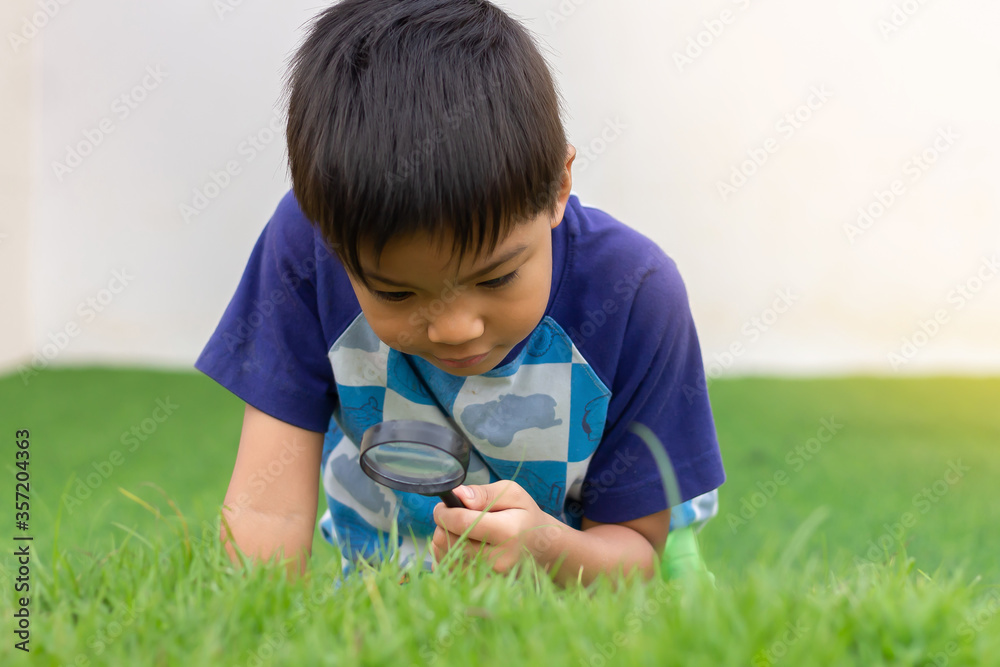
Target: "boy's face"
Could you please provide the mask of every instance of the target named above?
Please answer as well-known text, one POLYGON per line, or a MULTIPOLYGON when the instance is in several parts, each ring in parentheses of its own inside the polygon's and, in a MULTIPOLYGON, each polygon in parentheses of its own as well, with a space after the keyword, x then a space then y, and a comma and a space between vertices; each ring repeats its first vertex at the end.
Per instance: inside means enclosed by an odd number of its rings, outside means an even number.
POLYGON ((519 343, 531 333, 543 317, 550 294, 552 269, 551 231, 561 222, 571 187, 570 167, 576 152, 570 147, 555 214, 544 213, 515 227, 489 257, 467 256, 461 259, 452 254, 450 235, 436 243, 424 235, 395 239, 386 245, 377 266, 370 246, 359 248, 361 265, 374 291, 370 291, 347 272, 363 312, 374 333, 391 348, 416 356, 455 376, 479 375, 493 369, 519 343), (470 357, 481 357, 459 364, 446 361, 470 357))

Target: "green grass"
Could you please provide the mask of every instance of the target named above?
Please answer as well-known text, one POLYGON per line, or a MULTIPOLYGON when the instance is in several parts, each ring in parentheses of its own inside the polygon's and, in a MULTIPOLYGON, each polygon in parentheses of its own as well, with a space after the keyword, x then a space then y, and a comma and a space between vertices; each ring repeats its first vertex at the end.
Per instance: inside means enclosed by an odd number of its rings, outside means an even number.
POLYGON ((482 567, 460 572, 413 573, 408 584, 395 563, 341 580, 338 554, 316 532, 309 577, 289 583, 270 566, 234 570, 214 539, 239 440, 243 404, 202 375, 100 369, 42 371, 25 385, 17 375, 0 378, 0 416, 5 442, 5 475, 14 474, 13 430, 31 429, 31 654, 13 650, 16 598, 12 557, 0 559, 4 642, 0 645, 0 665, 223 665, 337 664, 968 665, 1000 664, 1000 379, 717 379, 710 389, 728 480, 720 491, 721 513, 701 533, 701 548, 717 582, 632 582, 617 591, 605 581, 585 590, 560 590, 530 568, 510 576, 489 575, 482 567), (145 420, 152 420, 157 399, 177 405, 163 422, 146 421, 145 441, 121 441, 145 420), (839 426, 826 442, 819 441, 821 419, 839 426), (961 477, 949 472, 949 462, 961 461, 961 477))

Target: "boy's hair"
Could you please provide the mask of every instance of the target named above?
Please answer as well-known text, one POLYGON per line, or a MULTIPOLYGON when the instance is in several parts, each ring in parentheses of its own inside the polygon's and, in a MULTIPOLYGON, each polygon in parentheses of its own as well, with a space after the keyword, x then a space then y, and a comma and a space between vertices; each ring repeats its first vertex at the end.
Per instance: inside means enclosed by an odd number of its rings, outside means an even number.
POLYGON ((293 192, 303 213, 319 230, 350 273, 369 286, 359 264, 359 244, 372 243, 376 261, 391 238, 422 232, 437 240, 449 230, 462 257, 475 241, 488 256, 515 225, 556 207, 567 150, 559 97, 545 61, 525 27, 486 0, 344 0, 322 11, 292 58, 284 91, 288 97, 287 142, 293 192))

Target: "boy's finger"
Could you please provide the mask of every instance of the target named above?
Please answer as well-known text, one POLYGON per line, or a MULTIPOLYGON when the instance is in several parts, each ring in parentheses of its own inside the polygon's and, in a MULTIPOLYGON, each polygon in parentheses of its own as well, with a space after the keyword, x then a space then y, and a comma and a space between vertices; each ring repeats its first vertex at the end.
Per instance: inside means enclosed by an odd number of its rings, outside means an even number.
MULTIPOLYGON (((432 512, 432 517, 436 525, 457 535, 459 535, 479 519, 481 515, 481 511, 461 508, 449 508, 442 502, 436 504, 432 512)), ((462 502, 466 502, 464 496, 462 502)))
POLYGON ((490 545, 484 545, 482 542, 466 540, 459 544, 454 544, 448 553, 452 559, 449 571, 462 568, 481 556, 480 553, 489 555, 490 545))
POLYGON ((502 480, 491 484, 481 485, 463 485, 456 488, 455 492, 468 509, 480 511, 487 510, 494 512, 509 509, 526 509, 534 502, 523 488, 515 482, 510 480, 502 480))
POLYGON ((452 533, 448 530, 438 525, 432 537, 432 544, 444 553, 451 549, 452 545, 456 543, 458 536, 452 533))
POLYGON ((448 532, 455 536, 452 545, 457 537, 468 531, 466 538, 472 542, 489 542, 494 541, 494 536, 504 536, 508 533, 504 524, 508 517, 458 508, 447 508, 441 503, 434 511, 435 522, 439 528, 448 532))
POLYGON ((469 540, 464 541, 460 544, 457 543, 459 536, 453 534, 449 534, 452 546, 446 551, 438 552, 435 546, 435 555, 438 565, 447 555, 450 559, 446 566, 449 572, 459 571, 464 568, 466 564, 472 560, 482 544, 477 542, 470 544, 469 540))

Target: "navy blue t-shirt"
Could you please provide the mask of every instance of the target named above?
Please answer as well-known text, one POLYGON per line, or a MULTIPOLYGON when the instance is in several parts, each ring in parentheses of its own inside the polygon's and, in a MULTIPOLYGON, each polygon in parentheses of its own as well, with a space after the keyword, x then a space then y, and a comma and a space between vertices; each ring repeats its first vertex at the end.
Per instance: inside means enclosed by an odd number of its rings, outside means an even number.
POLYGON ((552 230, 552 283, 545 314, 534 330, 490 372, 466 377, 452 375, 419 358, 391 348, 370 329, 343 266, 287 193, 255 244, 238 289, 194 366, 256 408, 289 424, 325 434, 322 479, 330 510, 325 517, 327 538, 357 552, 371 551, 371 528, 387 531, 390 522, 403 520, 419 534, 434 530, 429 514, 436 500, 390 490, 368 479, 358 466, 357 449, 365 428, 388 419, 418 419, 460 429, 473 448, 467 484, 513 479, 525 487, 543 510, 578 528, 581 515, 602 523, 619 523, 664 510, 669 506, 658 466, 643 440, 628 428, 633 421, 648 428, 661 442, 678 482, 679 498, 670 498, 671 507, 718 489, 725 477, 708 397, 700 349, 683 282, 674 262, 652 240, 600 210, 582 205, 575 194, 570 196, 562 222, 552 230))

